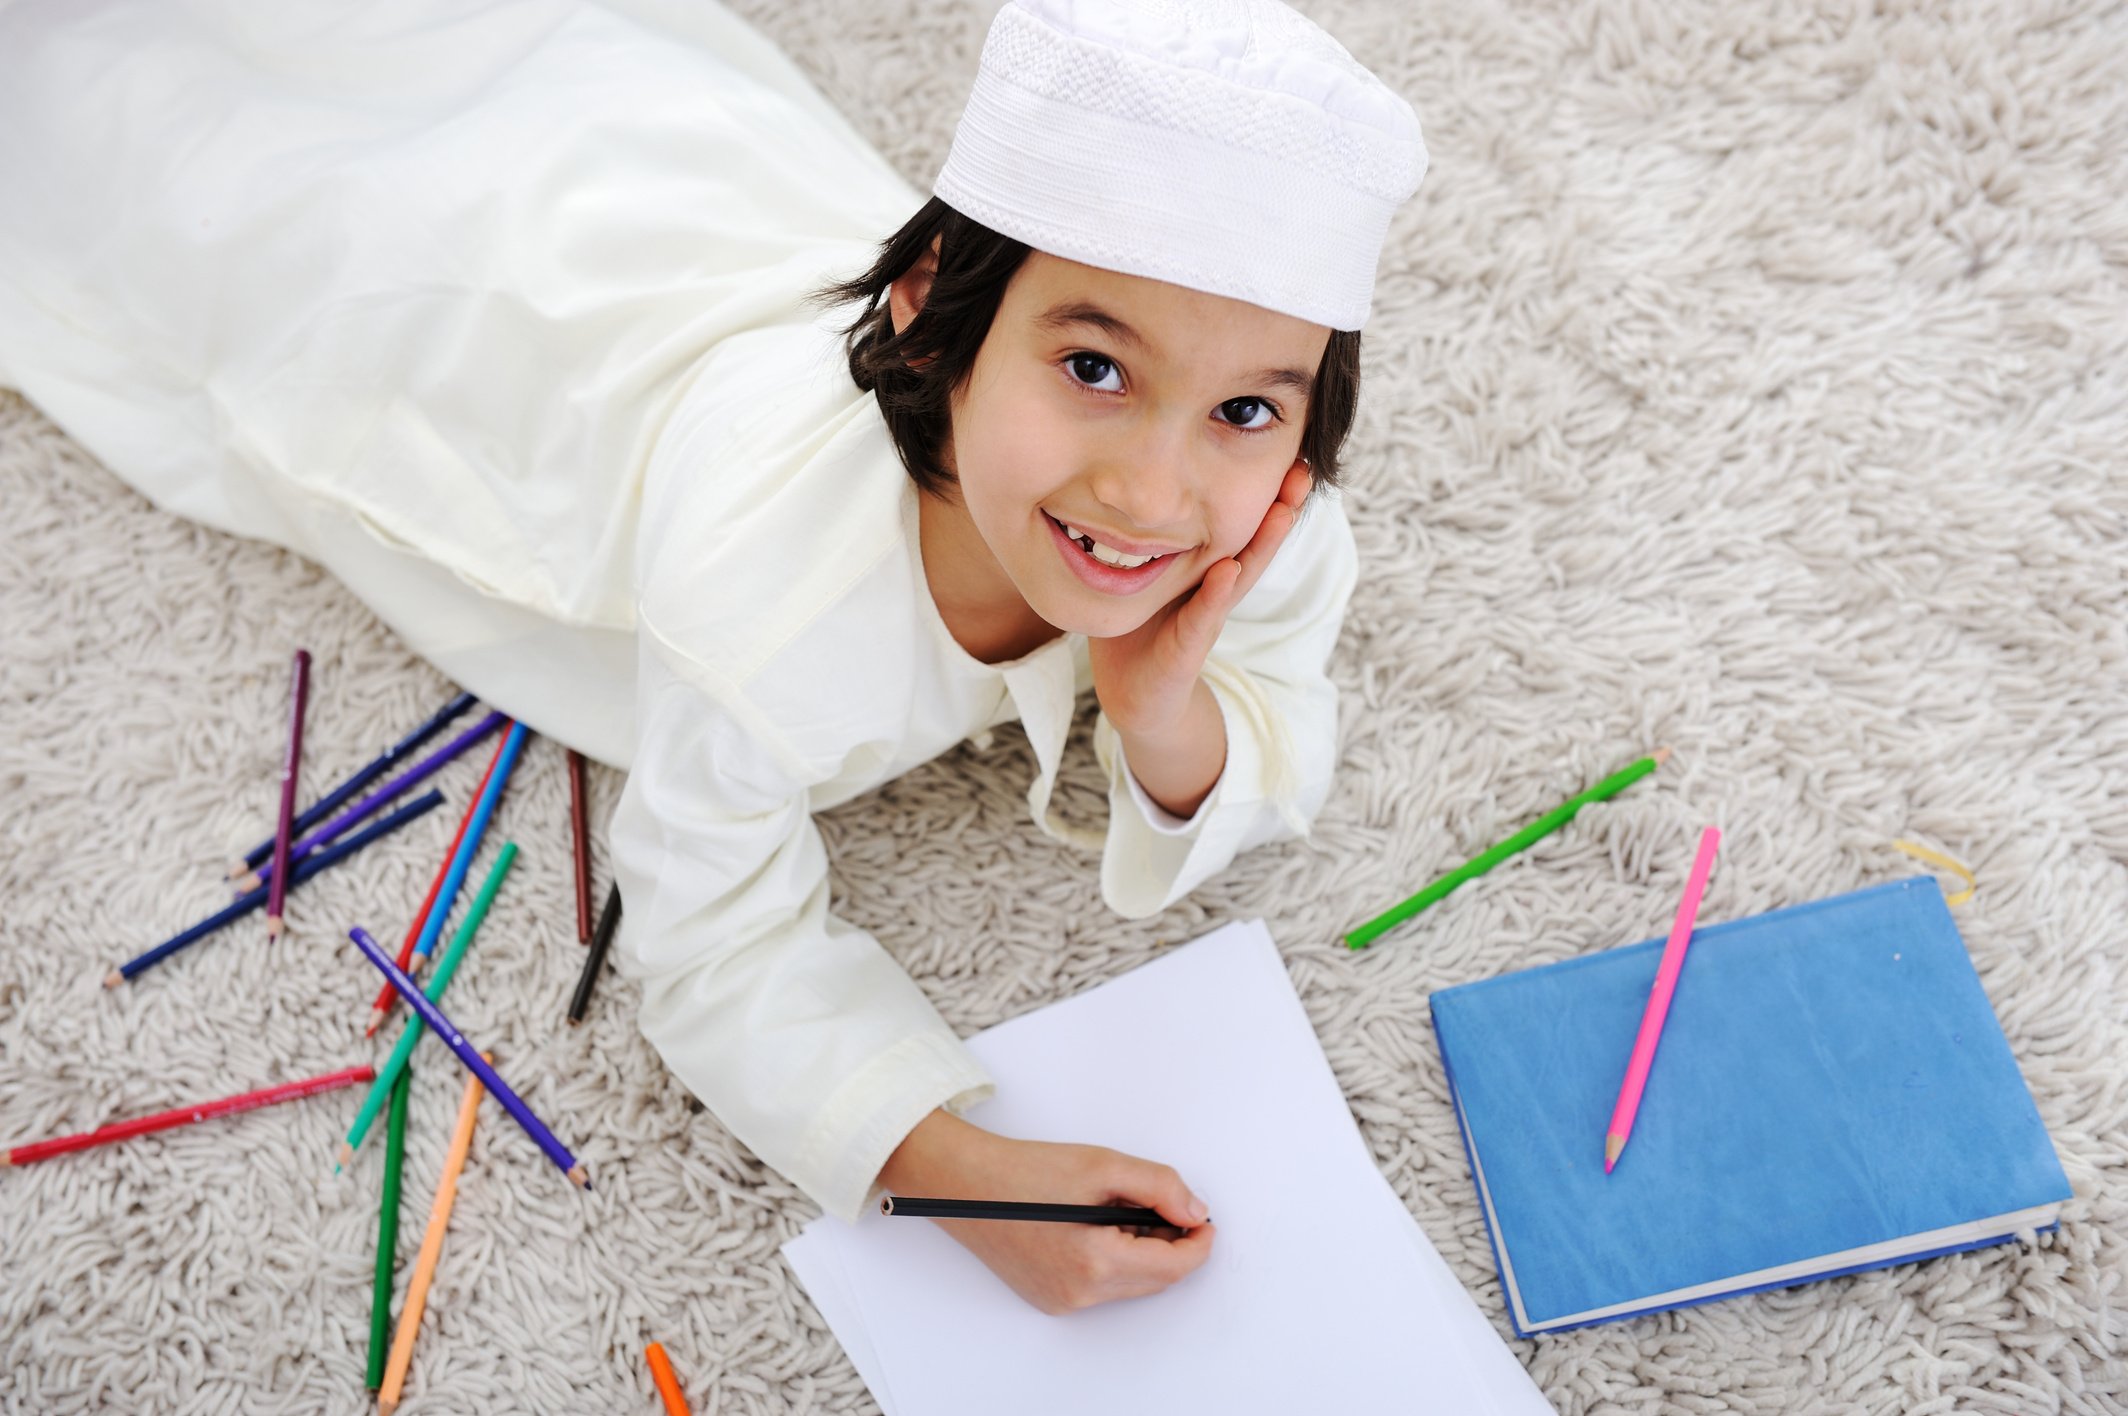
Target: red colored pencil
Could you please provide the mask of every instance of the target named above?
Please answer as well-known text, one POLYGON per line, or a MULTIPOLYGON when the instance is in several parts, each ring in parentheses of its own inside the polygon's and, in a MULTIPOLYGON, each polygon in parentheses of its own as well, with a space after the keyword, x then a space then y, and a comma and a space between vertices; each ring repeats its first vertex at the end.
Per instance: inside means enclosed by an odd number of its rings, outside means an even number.
MULTIPOLYGON (((408 969, 417 942, 486 787, 501 757, 508 738, 507 733, 500 740, 480 783, 473 794, 459 827, 444 855, 427 895, 412 921, 397 957, 399 968, 408 969)), ((373 1005, 364 1036, 374 1036, 387 1017, 396 994, 387 981, 373 1005)))
MULTIPOLYGON (((496 747, 496 756, 487 759, 487 771, 481 772, 481 786, 472 789, 472 801, 466 802, 466 812, 458 821, 458 835, 453 835, 443 854, 443 865, 436 866, 436 878, 428 883, 428 895, 413 913, 413 923, 406 927, 406 939, 400 940, 400 970, 411 966, 415 941, 421 940, 421 926, 428 923, 428 912, 436 906, 436 898, 443 890, 443 878, 451 872, 451 858, 458 855, 458 844, 466 838, 466 826, 472 825, 472 816, 481 804, 481 794, 487 791, 487 778, 496 776, 496 762, 502 761, 502 747, 511 740, 505 731, 496 747)), ((386 983, 374 1004, 370 1002, 370 1026, 361 1029, 363 1037, 377 1037, 377 1031, 392 1014, 392 1000, 399 996, 386 983)))
POLYGON ((261 1107, 375 1079, 375 1071, 371 1066, 360 1066, 317 1077, 284 1083, 246 1094, 180 1108, 155 1115, 110 1124, 85 1133, 18 1146, 0 1154, 0 1167, 20 1165, 148 1133, 261 1107))
POLYGON ((293 658, 289 729, 272 859, 274 870, 265 909, 268 938, 277 937, 283 930, 283 910, 292 834, 308 692, 311 656, 307 650, 299 648, 293 658))
POLYGON ((573 749, 567 752, 568 781, 570 790, 577 920, 580 944, 588 944, 592 931, 590 895, 589 844, 587 815, 584 758, 573 749))

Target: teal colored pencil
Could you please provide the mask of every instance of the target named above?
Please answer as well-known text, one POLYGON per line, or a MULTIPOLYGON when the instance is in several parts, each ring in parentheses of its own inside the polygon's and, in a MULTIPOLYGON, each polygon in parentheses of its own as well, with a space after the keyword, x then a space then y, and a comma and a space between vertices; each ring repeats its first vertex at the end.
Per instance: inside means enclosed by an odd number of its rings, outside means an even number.
POLYGON ((403 1068, 391 1093, 386 1162, 382 1188, 369 1352, 366 1379, 369 1390, 377 1390, 382 1384, 388 1355, 391 1302, 395 1272, 396 1244, 407 1110, 408 1112, 411 1068, 403 1068))
POLYGON ((1349 948, 1356 950, 1423 910, 1459 886, 1568 823, 1584 805, 1609 798, 1651 772, 1667 758, 1670 750, 1666 746, 1597 784, 1456 869, 1439 878, 1413 896, 1358 927, 1344 937, 1349 948))
MULTIPOLYGON (((518 848, 514 842, 507 842, 481 887, 469 913, 459 927, 424 992, 431 1002, 439 1000, 448 986, 516 856, 518 848)), ((341 1149, 336 1170, 348 1163, 372 1126, 399 1073, 404 1069, 426 1026, 419 1014, 410 1017, 388 1062, 380 1070, 341 1149)))

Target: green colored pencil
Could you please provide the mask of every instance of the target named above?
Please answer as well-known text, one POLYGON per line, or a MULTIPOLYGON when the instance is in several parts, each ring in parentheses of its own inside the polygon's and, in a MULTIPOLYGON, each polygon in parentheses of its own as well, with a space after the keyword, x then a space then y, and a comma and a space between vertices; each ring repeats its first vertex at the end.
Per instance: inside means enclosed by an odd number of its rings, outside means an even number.
MULTIPOLYGON (((499 857, 483 883, 468 914, 456 932, 424 992, 431 1001, 439 1001, 450 982, 516 856, 518 848, 513 841, 505 844, 499 857)), ((388 1062, 380 1070, 340 1151, 336 1171, 352 1160, 355 1150, 365 1138, 400 1071, 404 1069, 426 1026, 418 1014, 410 1017, 388 1062)))
POLYGON ((1430 906, 1463 883, 1490 870, 1495 865, 1568 823, 1586 804, 1607 799, 1656 769, 1670 754, 1666 746, 1608 778, 1535 821, 1512 836, 1426 886, 1423 890, 1351 931, 1344 938, 1349 948, 1356 950, 1430 906))
POLYGON ((366 1384, 372 1392, 381 1386, 388 1356, 390 1316, 395 1264, 400 1194, 411 1071, 403 1067, 391 1092, 386 1159, 380 1207, 379 1229, 366 1384))

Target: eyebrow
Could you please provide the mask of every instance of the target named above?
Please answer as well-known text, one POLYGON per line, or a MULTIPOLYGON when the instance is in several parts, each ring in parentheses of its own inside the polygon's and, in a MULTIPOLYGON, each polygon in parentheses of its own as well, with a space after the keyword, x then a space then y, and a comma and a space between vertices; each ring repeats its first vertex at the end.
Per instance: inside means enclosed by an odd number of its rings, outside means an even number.
MULTIPOLYGON (((1094 304, 1081 300, 1068 300, 1051 307, 1035 317, 1033 323, 1037 329, 1059 333, 1075 325, 1097 329, 1115 339, 1142 352, 1151 353, 1150 343, 1128 322, 1094 304)), ((1311 399, 1315 382, 1312 374, 1294 368, 1263 368, 1242 381, 1288 388, 1304 401, 1311 399)))

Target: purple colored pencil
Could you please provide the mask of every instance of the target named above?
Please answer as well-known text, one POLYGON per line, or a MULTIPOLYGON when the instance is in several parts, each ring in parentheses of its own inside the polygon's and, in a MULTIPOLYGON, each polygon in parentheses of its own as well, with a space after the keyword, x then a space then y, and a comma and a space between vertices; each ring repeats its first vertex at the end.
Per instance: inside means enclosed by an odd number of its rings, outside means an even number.
MULTIPOLYGON (((491 712, 487 717, 376 790, 291 847, 290 858, 298 861, 322 848, 403 793, 422 782, 508 721, 501 712, 491 712)), ((256 888, 271 881, 277 872, 271 864, 254 879, 237 881, 238 889, 256 888)))
POLYGON ((300 765, 304 723, 306 714, 311 656, 307 649, 299 648, 293 656, 290 719, 273 853, 273 878, 266 906, 266 928, 270 938, 282 932, 286 881, 300 765))
POLYGON ((349 936, 406 1002, 478 1078, 573 1184, 589 1190, 590 1183, 585 1169, 540 1120, 440 1009, 365 930, 358 926, 349 929, 349 936))

